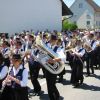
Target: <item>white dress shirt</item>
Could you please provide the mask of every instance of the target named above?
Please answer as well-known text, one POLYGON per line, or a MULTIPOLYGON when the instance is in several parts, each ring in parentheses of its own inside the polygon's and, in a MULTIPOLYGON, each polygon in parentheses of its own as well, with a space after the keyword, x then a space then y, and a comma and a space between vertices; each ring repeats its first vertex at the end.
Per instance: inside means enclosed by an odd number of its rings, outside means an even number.
POLYGON ((1 51, 4 57, 7 58, 8 58, 10 54, 10 50, 8 46, 7 48, 3 48, 1 51))
MULTIPOLYGON (((20 82, 21 87, 26 87, 28 82, 28 73, 27 69, 24 69, 22 75, 22 80, 20 82)), ((20 65, 18 69, 15 69, 15 67, 13 67, 14 76, 16 76, 18 74, 19 70, 23 68, 23 65, 20 65)))
POLYGON ((97 40, 96 42, 96 46, 99 45, 100 45, 100 40, 97 40))
POLYGON ((4 66, 1 71, 0 74, 0 80, 1 80, 6 77, 6 76, 8 72, 8 67, 6 66, 4 66))
MULTIPOLYGON (((97 46, 96 41, 95 41, 91 47, 92 47, 92 49, 93 51, 96 47, 97 46)), ((92 42, 93 41, 89 42, 92 43, 92 42)))
POLYGON ((78 56, 79 54, 81 58, 85 53, 85 49, 83 49, 81 48, 83 47, 76 46, 75 48, 75 52, 79 53, 78 54, 78 56), (81 52, 80 49, 82 49, 81 52), (79 52, 79 51, 80 51, 80 52, 79 52))
MULTIPOLYGON (((58 54, 58 58, 59 58, 63 61, 65 62, 66 60, 66 55, 64 53, 64 49, 63 49, 59 47, 58 48, 56 52, 57 56, 58 54)), ((47 46, 51 48, 52 48, 52 51, 54 49, 56 45, 52 46, 50 45, 52 44, 48 43, 47 46)))
POLYGON ((64 53, 64 49, 59 47, 60 48, 58 48, 56 53, 58 54, 58 58, 59 58, 63 61, 65 62, 66 60, 66 55, 64 53))

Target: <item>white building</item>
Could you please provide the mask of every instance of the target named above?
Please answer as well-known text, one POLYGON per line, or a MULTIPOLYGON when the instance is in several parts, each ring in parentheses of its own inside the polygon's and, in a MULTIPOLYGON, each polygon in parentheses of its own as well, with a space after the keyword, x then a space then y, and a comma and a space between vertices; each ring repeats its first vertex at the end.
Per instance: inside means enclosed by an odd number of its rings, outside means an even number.
POLYGON ((70 8, 74 15, 73 16, 70 20, 71 21, 77 24, 80 29, 89 29, 100 28, 100 7, 92 0, 75 0, 75 1, 70 8))
POLYGON ((33 29, 35 31, 39 30, 42 31, 47 29, 51 31, 54 30, 56 30, 61 31, 62 27, 62 15, 67 15, 72 14, 72 13, 65 4, 62 0, 0 0, 0 32, 4 32, 11 33, 20 32, 24 30, 28 30, 33 29))

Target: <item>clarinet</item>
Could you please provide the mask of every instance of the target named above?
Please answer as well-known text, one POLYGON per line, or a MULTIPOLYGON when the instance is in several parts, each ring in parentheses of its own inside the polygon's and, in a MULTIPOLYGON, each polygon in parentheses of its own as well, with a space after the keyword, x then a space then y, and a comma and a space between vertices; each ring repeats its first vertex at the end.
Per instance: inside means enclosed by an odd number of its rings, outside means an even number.
MULTIPOLYGON (((2 94, 6 86, 6 84, 3 85, 2 83, 2 87, 0 91, 0 94, 2 94)), ((8 75, 9 75, 11 68, 9 67, 8 71, 8 75)))

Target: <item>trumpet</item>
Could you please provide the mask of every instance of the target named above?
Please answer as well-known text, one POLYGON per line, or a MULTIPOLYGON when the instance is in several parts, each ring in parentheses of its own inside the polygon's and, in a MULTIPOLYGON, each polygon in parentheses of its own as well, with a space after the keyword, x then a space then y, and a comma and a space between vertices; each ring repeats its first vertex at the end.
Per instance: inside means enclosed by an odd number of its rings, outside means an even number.
POLYGON ((87 52, 91 52, 92 50, 91 46, 89 45, 91 44, 86 43, 83 45, 87 52))
POLYGON ((70 49, 65 50, 65 52, 69 52, 72 51, 73 53, 75 48, 72 48, 70 49))

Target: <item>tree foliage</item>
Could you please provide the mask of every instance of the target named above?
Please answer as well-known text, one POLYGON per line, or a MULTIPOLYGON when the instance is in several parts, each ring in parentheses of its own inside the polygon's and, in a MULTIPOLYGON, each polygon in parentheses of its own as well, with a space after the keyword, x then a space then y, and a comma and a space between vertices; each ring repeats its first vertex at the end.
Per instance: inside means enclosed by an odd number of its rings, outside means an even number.
POLYGON ((76 24, 70 22, 66 19, 64 19, 63 22, 63 30, 71 30, 72 31, 77 29, 78 28, 76 24))

